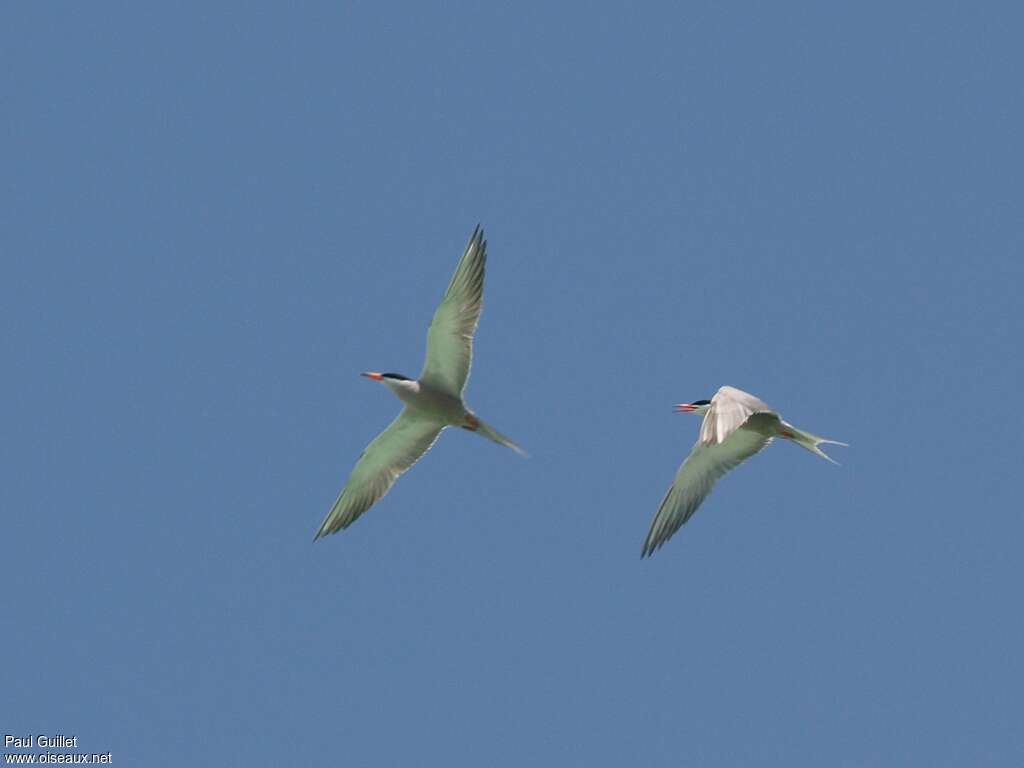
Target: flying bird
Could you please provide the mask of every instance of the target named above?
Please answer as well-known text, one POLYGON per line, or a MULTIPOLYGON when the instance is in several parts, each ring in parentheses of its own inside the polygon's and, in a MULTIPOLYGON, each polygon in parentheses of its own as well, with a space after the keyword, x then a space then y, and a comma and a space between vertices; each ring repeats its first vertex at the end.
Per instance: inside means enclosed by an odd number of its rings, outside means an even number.
POLYGON ((703 415, 699 439, 679 469, 654 518, 643 547, 641 557, 649 556, 662 546, 693 515, 721 477, 764 448, 775 438, 785 438, 833 463, 837 463, 818 448, 820 444, 848 445, 803 431, 786 422, 767 404, 750 394, 730 386, 722 386, 711 400, 700 400, 675 406, 675 412, 703 415))
POLYGON ((483 421, 465 404, 463 393, 471 367, 473 338, 481 312, 487 246, 482 230, 478 224, 468 243, 428 330, 425 364, 418 380, 395 373, 366 372, 361 375, 383 384, 404 402, 404 407, 398 417, 367 446, 315 536, 313 541, 347 527, 387 493, 398 478, 429 450, 443 429, 454 425, 476 433, 525 456, 525 452, 511 440, 483 421))

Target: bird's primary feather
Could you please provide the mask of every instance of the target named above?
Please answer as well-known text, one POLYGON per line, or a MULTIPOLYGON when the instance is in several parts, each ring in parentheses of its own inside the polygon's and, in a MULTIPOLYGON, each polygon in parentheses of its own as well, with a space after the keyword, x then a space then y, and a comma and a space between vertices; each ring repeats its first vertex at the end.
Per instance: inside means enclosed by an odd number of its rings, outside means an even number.
MULTIPOLYGON (((642 556, 648 556, 661 547, 693 515, 721 477, 768 445, 772 439, 767 431, 771 419, 777 420, 777 416, 768 413, 751 415, 744 423, 727 434, 725 440, 708 442, 700 438, 680 467, 653 520, 642 550, 642 556)), ((711 414, 705 414, 705 422, 711 414)))
POLYGON ((435 388, 460 398, 469 376, 472 360, 474 334, 481 314, 486 260, 486 242, 481 228, 477 226, 466 247, 440 305, 435 312, 428 332, 426 358, 420 380, 435 388))
POLYGON ((361 455, 349 478, 320 527, 313 541, 346 528, 388 492, 400 475, 406 471, 430 449, 445 425, 426 416, 422 412, 406 407, 392 423, 368 445, 361 455))

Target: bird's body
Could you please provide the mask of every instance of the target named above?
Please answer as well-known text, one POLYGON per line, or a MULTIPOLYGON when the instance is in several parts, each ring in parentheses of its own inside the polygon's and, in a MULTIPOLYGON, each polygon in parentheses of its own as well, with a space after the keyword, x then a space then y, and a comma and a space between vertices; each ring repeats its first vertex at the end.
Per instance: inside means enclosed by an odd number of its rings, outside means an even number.
POLYGON ((347 527, 388 492, 398 477, 428 451, 444 428, 457 425, 524 454, 516 444, 478 418, 466 405, 462 395, 471 367, 473 337, 482 308, 482 296, 486 257, 486 242, 478 226, 470 239, 428 331, 426 362, 419 379, 411 379, 400 374, 371 372, 362 375, 386 385, 404 404, 402 412, 362 453, 346 484, 316 534, 315 540, 347 527))
POLYGON ((642 557, 649 556, 666 542, 694 513, 710 492, 719 478, 764 448, 775 438, 792 440, 802 447, 835 464, 818 446, 824 443, 847 445, 805 432, 784 421, 771 407, 751 394, 729 386, 723 386, 710 401, 703 400, 677 406, 676 411, 697 413, 704 416, 698 440, 678 471, 655 516, 642 550, 642 557))
POLYGON ((446 391, 417 380, 397 380, 382 378, 381 381, 400 399, 410 408, 428 417, 441 421, 447 426, 460 426, 469 412, 462 399, 446 391))

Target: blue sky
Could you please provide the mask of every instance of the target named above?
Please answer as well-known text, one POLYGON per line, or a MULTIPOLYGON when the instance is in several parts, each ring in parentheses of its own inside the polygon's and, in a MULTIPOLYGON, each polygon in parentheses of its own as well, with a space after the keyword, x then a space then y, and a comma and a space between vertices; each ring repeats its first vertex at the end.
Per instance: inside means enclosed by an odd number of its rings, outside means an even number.
POLYGON ((0 494, 6 565, 0 727, 6 733, 75 733, 83 751, 112 752, 115 764, 564 765, 1010 765, 1024 762, 1019 468, 1024 215, 1020 11, 1014 4, 516 4, 357 3, 274 6, 18 4, 2 11, 0 220, 3 431, 0 494), (467 402, 532 453, 528 461, 463 431, 449 432, 383 501, 345 532, 312 545, 312 537, 361 450, 397 413, 398 401, 359 371, 419 372, 427 324, 476 222, 490 239, 487 284, 467 402), (699 425, 670 406, 711 395, 724 383, 756 393, 799 427, 851 443, 834 467, 790 445, 774 446, 728 477, 691 521, 649 561, 638 558, 650 519, 699 425))

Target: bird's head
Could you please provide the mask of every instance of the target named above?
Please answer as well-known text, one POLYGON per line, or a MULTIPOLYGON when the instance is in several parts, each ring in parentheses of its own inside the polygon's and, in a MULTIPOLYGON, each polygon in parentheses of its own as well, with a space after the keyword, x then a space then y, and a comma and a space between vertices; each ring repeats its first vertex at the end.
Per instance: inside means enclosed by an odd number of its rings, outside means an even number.
POLYGON ((371 371, 369 372, 364 372, 360 375, 375 381, 382 381, 386 380, 399 381, 410 381, 409 377, 396 373, 383 373, 371 371))
POLYGON ((400 389, 418 390, 418 383, 414 380, 401 374, 389 372, 385 373, 371 371, 362 373, 362 376, 385 384, 391 389, 396 391, 400 389))
POLYGON ((674 409, 676 413, 694 413, 703 416, 711 406, 710 400, 699 400, 689 403, 677 404, 674 409))
POLYGON ((414 381, 407 376, 403 376, 400 374, 380 374, 375 371, 368 371, 364 374, 359 374, 359 376, 364 376, 375 381, 389 382, 402 381, 414 381))

